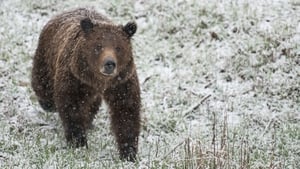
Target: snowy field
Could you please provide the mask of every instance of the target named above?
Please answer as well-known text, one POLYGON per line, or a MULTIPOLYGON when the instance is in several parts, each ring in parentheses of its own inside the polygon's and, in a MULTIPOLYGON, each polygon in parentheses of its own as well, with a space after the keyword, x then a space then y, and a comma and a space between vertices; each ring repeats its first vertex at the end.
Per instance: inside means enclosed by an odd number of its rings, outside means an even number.
POLYGON ((158 168, 196 169, 201 168, 254 168, 297 169, 300 165, 300 0, 294 0, 180 0, 176 1, 144 0, 132 1, 112 0, 67 1, 49 0, 0 0, 0 168, 68 168, 72 169, 83 168, 137 168, 141 169, 158 168), (139 159, 137 163, 123 162, 119 160, 115 142, 110 130, 108 113, 105 107, 101 107, 94 123, 96 128, 88 132, 89 149, 67 149, 62 126, 57 113, 46 113, 39 106, 30 85, 30 77, 33 57, 41 29, 52 16, 65 10, 86 6, 92 7, 111 18, 116 23, 124 24, 131 20, 135 20, 139 26, 133 41, 135 60, 142 90, 143 108, 143 124, 139 146, 139 159))

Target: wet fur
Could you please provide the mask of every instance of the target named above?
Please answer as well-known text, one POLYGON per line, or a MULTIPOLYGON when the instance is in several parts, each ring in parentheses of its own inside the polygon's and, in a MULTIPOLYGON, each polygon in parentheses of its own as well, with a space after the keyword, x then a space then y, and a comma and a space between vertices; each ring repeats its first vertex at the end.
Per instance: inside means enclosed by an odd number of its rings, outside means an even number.
MULTIPOLYGON (((138 137, 140 130, 140 109, 141 105, 140 90, 138 79, 132 53, 130 38, 132 32, 119 25, 114 25, 110 20, 94 11, 81 8, 58 15, 48 22, 42 31, 33 61, 32 78, 32 86, 38 98, 41 107, 48 111, 58 111, 64 127, 66 140, 69 145, 73 147, 87 146, 87 134, 86 130, 90 127, 95 116, 102 101, 105 100, 109 107, 111 119, 111 127, 116 139, 121 159, 126 159, 132 161, 136 160, 136 154, 138 150, 138 137), (97 61, 93 60, 93 57, 89 57, 90 50, 85 50, 85 45, 95 44, 97 39, 92 39, 97 31, 97 27, 106 27, 108 32, 116 39, 112 42, 107 42, 111 46, 117 43, 123 42, 124 50, 122 51, 124 56, 118 58, 118 71, 116 76, 112 77, 107 77, 100 74, 97 69, 97 61), (90 19, 94 25, 93 30, 89 30, 89 25, 80 26, 80 21, 86 18, 90 19), (83 28, 88 31, 82 31, 83 28)), ((105 40, 101 39, 100 40, 106 42, 105 40)))

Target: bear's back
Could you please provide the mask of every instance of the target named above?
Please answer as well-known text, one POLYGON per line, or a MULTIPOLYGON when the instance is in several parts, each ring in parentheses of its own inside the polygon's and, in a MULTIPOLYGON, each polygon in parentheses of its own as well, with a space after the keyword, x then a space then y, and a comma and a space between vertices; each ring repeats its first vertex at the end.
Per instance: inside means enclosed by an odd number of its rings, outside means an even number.
POLYGON ((61 14, 59 14, 52 18, 45 26, 42 31, 42 34, 47 34, 44 36, 54 37, 57 33, 60 37, 63 33, 63 37, 70 37, 75 36, 74 33, 78 33, 80 29, 80 21, 85 18, 89 18, 92 22, 97 23, 101 23, 112 24, 112 22, 106 17, 98 13, 94 10, 90 10, 85 8, 79 8, 77 9, 68 11, 61 14), (70 35, 65 35, 68 34, 70 35))
POLYGON ((108 18, 104 16, 92 9, 80 8, 77 9, 68 11, 61 14, 57 15, 52 19, 49 21, 50 25, 52 21, 53 22, 63 24, 70 23, 74 24, 75 23, 79 23, 80 21, 81 20, 85 18, 90 18, 93 22, 98 23, 111 23, 111 22, 108 18))

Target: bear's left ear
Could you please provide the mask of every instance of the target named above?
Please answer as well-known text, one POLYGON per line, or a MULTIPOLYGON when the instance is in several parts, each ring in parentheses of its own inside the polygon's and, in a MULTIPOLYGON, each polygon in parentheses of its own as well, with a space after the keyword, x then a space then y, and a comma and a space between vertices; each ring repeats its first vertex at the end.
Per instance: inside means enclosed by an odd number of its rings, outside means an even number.
POLYGON ((94 26, 90 18, 84 18, 86 19, 82 19, 80 22, 81 27, 84 32, 87 33, 91 32, 94 26))
POLYGON ((128 22, 125 26, 123 26, 122 30, 123 28, 123 30, 128 36, 130 38, 134 35, 137 29, 137 24, 133 21, 128 22))

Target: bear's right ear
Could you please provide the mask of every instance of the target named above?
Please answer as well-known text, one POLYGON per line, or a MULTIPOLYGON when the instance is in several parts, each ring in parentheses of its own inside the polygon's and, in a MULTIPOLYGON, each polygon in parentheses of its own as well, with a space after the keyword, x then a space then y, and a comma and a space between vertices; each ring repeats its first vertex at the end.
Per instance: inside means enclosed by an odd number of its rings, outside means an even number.
POLYGON ((132 21, 128 22, 125 26, 122 27, 124 28, 122 28, 125 33, 126 33, 129 38, 131 38, 135 33, 137 29, 137 25, 136 22, 132 21))
POLYGON ((80 22, 81 27, 84 32, 87 33, 91 32, 92 30, 94 25, 93 24, 91 20, 89 19, 91 18, 84 18, 86 19, 82 19, 80 22))

